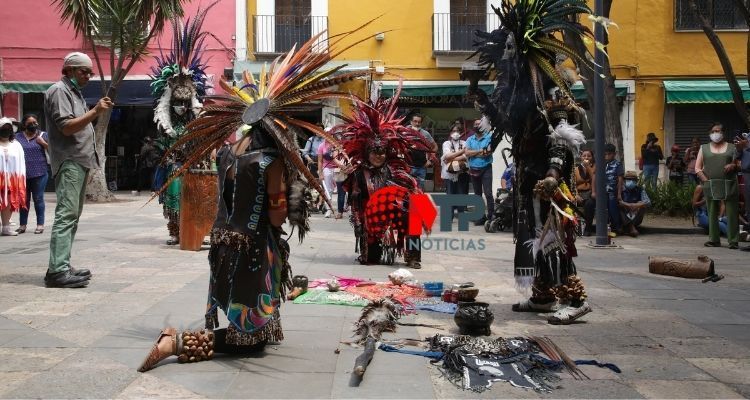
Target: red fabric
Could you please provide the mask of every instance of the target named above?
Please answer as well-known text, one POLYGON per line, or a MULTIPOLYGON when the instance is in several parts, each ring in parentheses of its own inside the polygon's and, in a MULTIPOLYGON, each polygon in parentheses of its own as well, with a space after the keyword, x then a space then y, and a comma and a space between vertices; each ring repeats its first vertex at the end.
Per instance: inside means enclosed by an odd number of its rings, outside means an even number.
POLYGON ((5 209, 9 207, 13 211, 19 211, 21 208, 26 209, 26 180, 25 176, 13 173, 13 174, 2 172, 0 172, 0 209, 5 209))

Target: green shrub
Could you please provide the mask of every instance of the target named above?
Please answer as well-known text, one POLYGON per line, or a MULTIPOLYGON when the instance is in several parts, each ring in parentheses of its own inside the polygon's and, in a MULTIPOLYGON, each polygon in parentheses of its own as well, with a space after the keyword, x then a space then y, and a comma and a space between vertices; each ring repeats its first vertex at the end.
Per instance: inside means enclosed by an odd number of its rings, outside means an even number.
POLYGON ((650 211, 656 214, 665 214, 671 216, 691 217, 693 213, 692 202, 692 198, 695 188, 695 184, 682 185, 671 182, 660 183, 656 186, 646 185, 646 191, 651 201, 650 211))

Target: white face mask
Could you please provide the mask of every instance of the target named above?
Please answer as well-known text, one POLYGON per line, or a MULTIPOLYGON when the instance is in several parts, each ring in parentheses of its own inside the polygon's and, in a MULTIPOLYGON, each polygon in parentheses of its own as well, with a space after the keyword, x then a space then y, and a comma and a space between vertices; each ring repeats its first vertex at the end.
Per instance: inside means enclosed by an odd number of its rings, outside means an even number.
POLYGON ((457 132, 453 132, 452 134, 451 132, 450 138, 453 140, 459 140, 461 135, 461 134, 457 132))
POLYGON ((182 115, 187 111, 187 107, 185 106, 173 106, 173 108, 176 114, 181 116, 182 115))
POLYGON ((723 137, 723 133, 711 133, 709 136, 711 141, 715 143, 718 143, 722 141, 723 137))

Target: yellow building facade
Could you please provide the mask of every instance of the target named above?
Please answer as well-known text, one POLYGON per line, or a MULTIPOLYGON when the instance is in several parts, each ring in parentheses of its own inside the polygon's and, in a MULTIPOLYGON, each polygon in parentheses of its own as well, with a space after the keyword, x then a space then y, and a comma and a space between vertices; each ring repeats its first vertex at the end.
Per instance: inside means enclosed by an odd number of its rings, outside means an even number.
MULTIPOLYGON (((425 113, 427 125, 439 141, 447 135, 450 126, 458 119, 470 120, 479 116, 463 96, 467 84, 458 78, 462 65, 471 64, 471 36, 474 29, 493 30, 499 23, 490 6, 500 3, 495 0, 403 0, 399 1, 309 0, 249 0, 246 7, 247 35, 247 60, 236 63, 235 69, 258 70, 260 64, 272 59, 293 42, 306 40, 312 34, 326 29, 328 36, 338 35, 356 28, 377 16, 381 16, 344 43, 365 40, 337 57, 336 63, 347 63, 351 69, 372 68, 371 78, 343 88, 364 96, 379 88, 384 96, 392 93, 394 81, 401 77, 404 81, 402 100, 404 111, 425 113)), ((688 0, 614 0, 611 17, 620 27, 610 29, 609 55, 622 109, 620 117, 624 141, 623 158, 628 169, 635 168, 640 148, 648 132, 655 132, 666 152, 675 143, 685 146, 692 136, 701 134, 703 143, 712 120, 723 120, 729 129, 739 129, 726 89, 722 87, 723 72, 713 49, 694 18, 685 8, 688 0), (713 95, 701 97, 701 92, 711 91, 713 95)), ((716 25, 737 74, 745 75, 747 32, 737 13, 725 8, 704 11, 716 25)), ((327 111, 345 111, 346 104, 337 104, 327 111)), ((492 90, 492 82, 483 82, 485 90, 492 90)))

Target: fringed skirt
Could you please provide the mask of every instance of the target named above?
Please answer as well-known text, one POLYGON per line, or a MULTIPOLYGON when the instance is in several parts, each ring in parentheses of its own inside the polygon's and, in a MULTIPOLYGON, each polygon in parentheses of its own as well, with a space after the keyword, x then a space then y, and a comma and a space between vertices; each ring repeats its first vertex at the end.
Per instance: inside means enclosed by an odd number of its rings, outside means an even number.
POLYGON ((221 308, 225 313, 229 322, 226 340, 227 344, 250 346, 263 341, 282 341, 283 337, 278 309, 286 291, 290 286, 290 268, 288 262, 288 246, 277 231, 268 227, 267 234, 254 237, 246 234, 225 229, 214 229, 211 233, 211 248, 209 254, 211 273, 206 318, 206 327, 211 330, 219 326, 217 309, 221 308))

